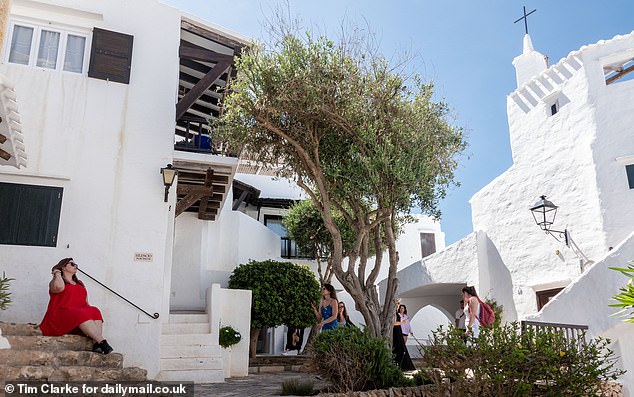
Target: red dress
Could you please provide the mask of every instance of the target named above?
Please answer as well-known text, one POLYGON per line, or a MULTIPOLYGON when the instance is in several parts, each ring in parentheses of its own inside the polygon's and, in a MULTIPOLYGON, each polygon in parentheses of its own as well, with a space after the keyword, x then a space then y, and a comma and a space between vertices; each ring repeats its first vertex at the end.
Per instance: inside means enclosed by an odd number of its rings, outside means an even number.
POLYGON ((89 320, 103 320, 102 316, 98 308, 88 305, 87 300, 87 292, 85 286, 78 284, 65 284, 64 290, 59 293, 53 293, 49 291, 50 299, 47 310, 42 322, 39 326, 44 336, 59 336, 67 334, 74 330, 80 324, 89 320))

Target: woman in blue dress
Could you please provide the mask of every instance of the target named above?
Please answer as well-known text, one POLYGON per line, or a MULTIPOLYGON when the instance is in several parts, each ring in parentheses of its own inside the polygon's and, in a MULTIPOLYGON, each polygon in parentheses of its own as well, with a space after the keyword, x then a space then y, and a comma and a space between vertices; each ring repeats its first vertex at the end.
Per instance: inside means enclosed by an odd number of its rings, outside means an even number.
POLYGON ((319 311, 313 306, 314 311, 318 321, 321 321, 316 327, 324 331, 338 328, 337 313, 338 315, 338 302, 335 289, 331 284, 324 284, 322 291, 322 297, 319 311))

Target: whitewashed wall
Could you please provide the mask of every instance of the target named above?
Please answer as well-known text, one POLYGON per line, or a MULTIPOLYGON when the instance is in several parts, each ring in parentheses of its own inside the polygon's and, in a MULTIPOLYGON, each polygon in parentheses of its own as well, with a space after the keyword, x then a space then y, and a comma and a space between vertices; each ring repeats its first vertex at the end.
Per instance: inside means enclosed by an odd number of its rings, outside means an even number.
POLYGON ((176 220, 174 251, 174 263, 172 272, 171 295, 170 306, 174 309, 205 309, 205 292, 212 283, 219 283, 222 287, 227 287, 229 275, 240 264, 246 263, 250 260, 280 259, 280 238, 263 224, 240 212, 231 210, 231 196, 230 193, 216 221, 211 222, 199 220, 194 213, 183 213, 176 220))
MULTIPOLYGON (((8 77, 16 86, 30 166, 21 171, 0 166, 0 181, 7 182, 64 187, 64 191, 57 247, 0 246, 1 267, 12 278, 13 307, 2 313, 2 320, 40 322, 48 302, 47 285, 50 279, 50 268, 63 257, 73 256, 83 269, 151 313, 169 314, 163 294, 165 273, 171 262, 170 251, 166 247, 171 238, 168 233, 172 213, 168 212, 170 203, 163 203, 163 187, 159 170, 172 158, 176 95, 178 84, 178 51, 180 31, 180 14, 175 10, 152 1, 89 1, 61 0, 37 2, 15 0, 12 12, 24 17, 38 16, 44 24, 49 20, 87 29, 97 27, 134 35, 134 44, 130 85, 107 82, 78 75, 7 64, 0 65, 0 72, 8 77), (136 252, 153 253, 153 262, 134 262, 136 252), (131 19, 131 14, 145 17, 131 19)), ((152 320, 80 275, 87 283, 90 302, 102 308, 105 319, 105 335, 117 351, 125 354, 125 365, 143 366, 151 377, 158 372, 160 320, 152 320)))
POLYGON ((472 197, 473 230, 485 230, 499 252, 502 262, 508 266, 513 282, 513 296, 519 316, 536 311, 535 291, 565 285, 580 273, 579 260, 570 249, 539 230, 528 209, 543 194, 560 207, 553 229, 568 230, 585 255, 595 262, 632 229, 634 191, 627 189, 624 166, 617 167, 615 157, 634 151, 634 141, 626 131, 633 118, 624 108, 631 103, 634 93, 631 82, 621 83, 621 87, 606 87, 598 57, 634 46, 634 36, 587 47, 566 57, 509 96, 507 106, 514 165, 472 197), (549 110, 554 99, 559 101, 559 112, 551 117, 549 110))
POLYGON ((589 326, 589 337, 603 336, 617 341, 612 347, 620 358, 619 367, 629 370, 621 380, 628 389, 630 393, 634 392, 634 324, 627 324, 623 323, 624 318, 615 314, 619 310, 608 306, 615 302, 612 298, 619 292, 619 288, 626 286, 628 278, 620 273, 610 269, 610 267, 626 267, 628 262, 634 260, 634 232, 624 240, 624 241, 596 263, 581 276, 575 280, 553 299, 537 314, 528 317, 527 319, 539 321, 585 325, 589 326))

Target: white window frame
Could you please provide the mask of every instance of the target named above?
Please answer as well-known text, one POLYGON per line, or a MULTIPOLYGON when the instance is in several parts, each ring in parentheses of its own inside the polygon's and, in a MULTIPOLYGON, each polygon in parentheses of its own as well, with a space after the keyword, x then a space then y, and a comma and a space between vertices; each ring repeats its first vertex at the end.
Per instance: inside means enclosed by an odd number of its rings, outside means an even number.
POLYGON ((36 68, 42 70, 54 71, 76 75, 86 75, 89 63, 89 54, 91 42, 91 35, 89 32, 72 29, 64 28, 54 24, 40 24, 21 19, 15 18, 10 21, 3 60, 4 64, 10 64, 19 66, 36 68), (14 29, 16 25, 34 29, 32 39, 28 65, 13 63, 9 62, 9 58, 11 51, 11 42, 13 35, 14 29), (56 61, 55 69, 37 66, 37 59, 42 30, 60 33, 60 41, 58 47, 58 55, 56 61), (81 73, 64 70, 64 65, 66 54, 66 48, 69 35, 77 36, 85 38, 84 53, 81 73))

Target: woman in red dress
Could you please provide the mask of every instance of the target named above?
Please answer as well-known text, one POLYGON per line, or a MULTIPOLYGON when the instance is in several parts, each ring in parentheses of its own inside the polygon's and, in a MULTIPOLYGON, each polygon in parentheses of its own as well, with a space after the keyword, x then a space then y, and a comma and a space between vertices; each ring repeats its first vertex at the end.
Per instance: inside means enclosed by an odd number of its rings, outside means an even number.
POLYGON ((46 313, 39 327, 45 336, 59 336, 79 331, 95 341, 91 351, 104 354, 110 353, 113 349, 102 336, 102 327, 103 319, 99 309, 88 304, 86 288, 76 275, 77 267, 72 258, 65 258, 52 268, 53 278, 49 284, 49 291, 50 299, 46 313))

